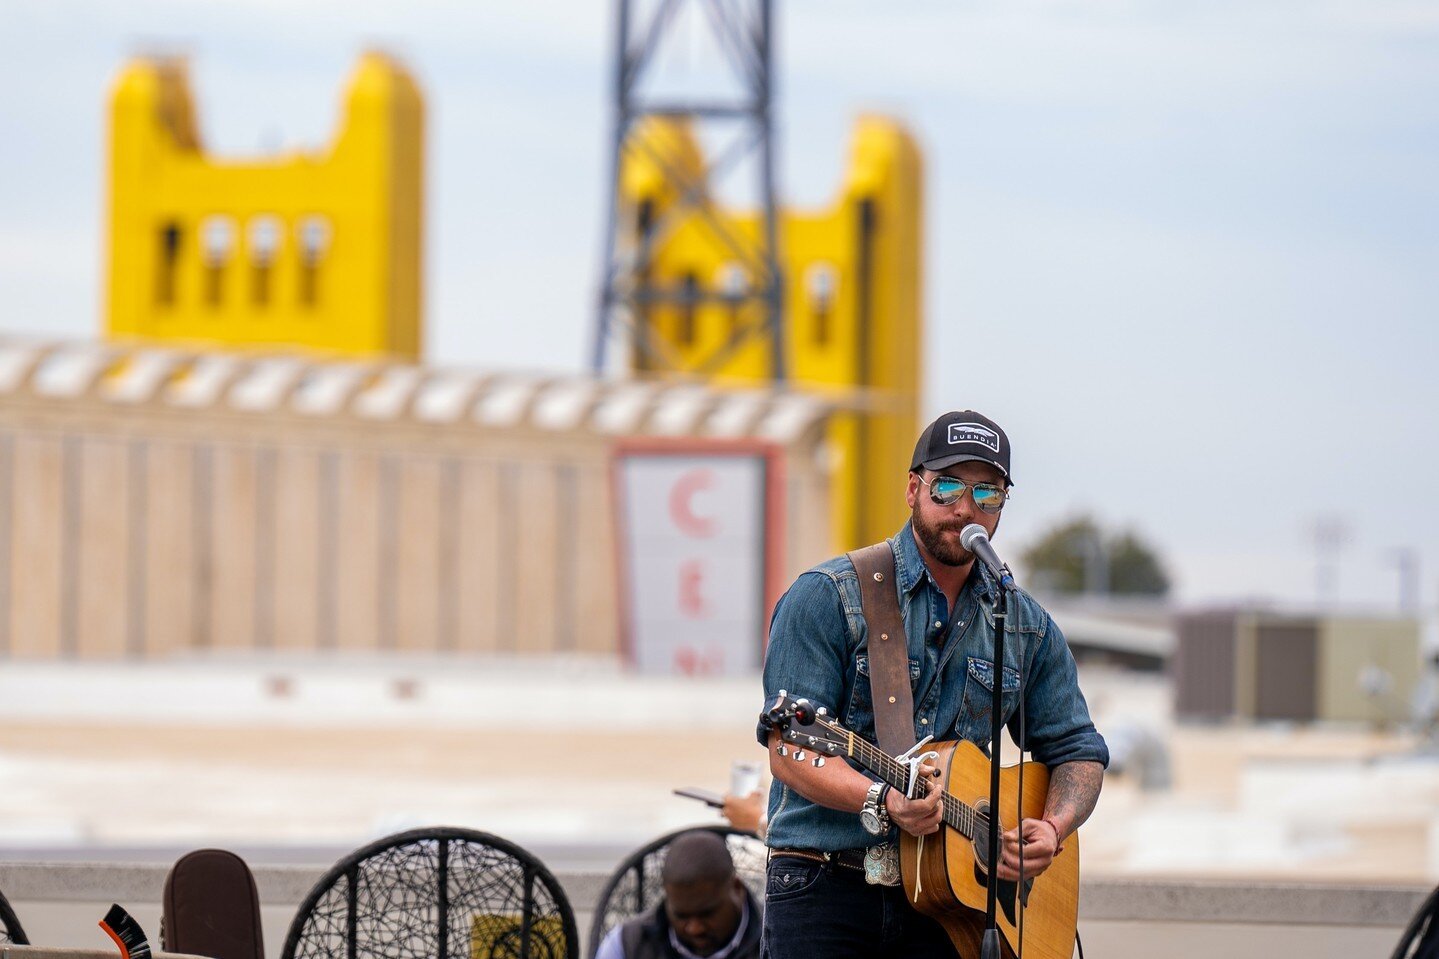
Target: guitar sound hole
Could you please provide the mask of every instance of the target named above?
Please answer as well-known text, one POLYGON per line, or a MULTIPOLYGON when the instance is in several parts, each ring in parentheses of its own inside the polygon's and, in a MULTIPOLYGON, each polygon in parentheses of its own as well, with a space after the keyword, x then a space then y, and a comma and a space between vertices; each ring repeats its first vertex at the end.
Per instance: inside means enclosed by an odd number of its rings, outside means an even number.
MULTIPOLYGON (((975 855, 974 878, 976 883, 981 886, 986 886, 988 882, 987 872, 990 859, 988 854, 989 842, 988 802, 981 801, 974 805, 978 814, 972 846, 975 855)), ((998 905, 1012 926, 1016 923, 1015 902, 1018 889, 1016 882, 999 879, 996 897, 998 905)), ((1024 901, 1027 906, 1033 887, 1034 879, 1026 877, 1024 884, 1024 901)), ((1000 825, 1001 835, 1004 828, 1002 820, 1000 825)))
POLYGON ((972 845, 976 861, 976 874, 982 877, 988 870, 991 859, 989 851, 988 801, 981 801, 973 804, 977 814, 972 845))

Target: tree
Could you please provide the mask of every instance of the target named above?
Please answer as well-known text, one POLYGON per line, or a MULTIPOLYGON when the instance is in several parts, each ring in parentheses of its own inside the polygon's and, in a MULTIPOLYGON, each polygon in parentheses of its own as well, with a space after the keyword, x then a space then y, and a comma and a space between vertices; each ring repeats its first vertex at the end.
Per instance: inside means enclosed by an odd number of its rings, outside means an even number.
POLYGON ((1168 593, 1170 580, 1156 551, 1132 532, 1113 533, 1103 530, 1092 517, 1083 516, 1065 522, 1045 534, 1021 555, 1035 584, 1055 593, 1090 593, 1114 595, 1162 596, 1168 593))

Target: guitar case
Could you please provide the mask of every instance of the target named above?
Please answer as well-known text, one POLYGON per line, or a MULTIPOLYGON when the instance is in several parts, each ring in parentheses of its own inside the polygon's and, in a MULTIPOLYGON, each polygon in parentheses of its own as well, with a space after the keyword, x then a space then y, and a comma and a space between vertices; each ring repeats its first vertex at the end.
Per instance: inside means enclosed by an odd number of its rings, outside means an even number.
POLYGON ((258 892, 251 870, 237 854, 219 849, 202 849, 185 854, 175 863, 165 881, 161 930, 162 947, 167 951, 217 959, 265 959, 258 892))

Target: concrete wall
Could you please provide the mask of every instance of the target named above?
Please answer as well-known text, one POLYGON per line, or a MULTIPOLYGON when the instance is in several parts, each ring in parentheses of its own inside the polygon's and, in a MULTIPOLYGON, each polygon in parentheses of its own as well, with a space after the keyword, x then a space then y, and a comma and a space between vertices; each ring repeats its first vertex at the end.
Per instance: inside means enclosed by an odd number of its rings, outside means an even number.
MULTIPOLYGON (((1198 959, 1295 956, 1317 959, 1388 955, 1429 890, 1421 887, 1366 884, 1277 883, 1161 879, 1149 880, 1090 878, 1082 884, 1080 932, 1087 955, 1115 959, 1198 959)), ((161 890, 169 866, 83 863, 32 863, 0 865, 0 884, 33 942, 46 945, 103 948, 109 943, 95 925, 112 901, 124 904, 153 938, 158 938, 161 890)), ((254 868, 262 901, 266 954, 279 957, 294 909, 325 869, 306 866, 267 866, 254 868)), ((588 929, 594 905, 606 877, 602 873, 561 871, 557 874, 572 902, 582 936, 588 929)))

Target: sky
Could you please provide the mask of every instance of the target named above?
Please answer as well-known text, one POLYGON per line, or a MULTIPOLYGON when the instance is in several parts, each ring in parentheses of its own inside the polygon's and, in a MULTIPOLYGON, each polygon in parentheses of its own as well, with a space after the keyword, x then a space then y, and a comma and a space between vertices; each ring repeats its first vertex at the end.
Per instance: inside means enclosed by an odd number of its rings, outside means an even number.
MULTIPOLYGON (((1314 524, 1322 517, 1347 529, 1325 605, 1394 611, 1401 590, 1395 550, 1415 551, 1424 609, 1439 605, 1438 377, 1430 370, 1439 352, 1439 5, 1401 0, 999 0, 781 1, 776 4, 777 152, 781 201, 805 207, 827 204, 839 188, 855 114, 874 110, 901 117, 920 140, 926 160, 925 415, 972 406, 1000 421, 1012 438, 1017 486, 996 545, 1015 554, 1051 525, 1084 512, 1148 539, 1164 558, 1185 604, 1259 598, 1297 605, 1317 602, 1314 524)), ((101 330, 105 97, 127 58, 150 50, 188 54, 206 147, 222 157, 325 146, 334 130, 343 83, 362 49, 377 46, 397 54, 417 76, 428 100, 427 362, 447 366, 583 371, 587 362, 604 222, 614 5, 606 0, 393 3, 268 0, 0 0, 0 332, 89 340, 101 330)))

